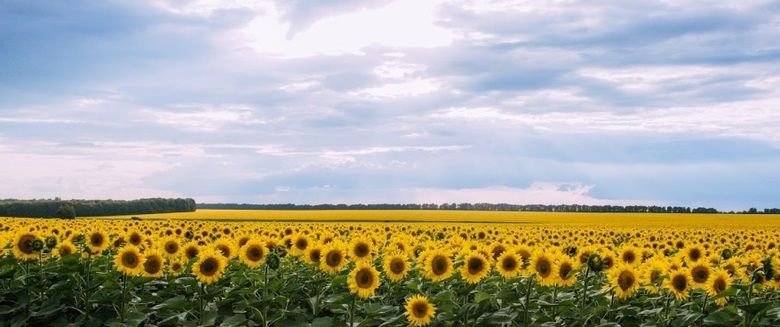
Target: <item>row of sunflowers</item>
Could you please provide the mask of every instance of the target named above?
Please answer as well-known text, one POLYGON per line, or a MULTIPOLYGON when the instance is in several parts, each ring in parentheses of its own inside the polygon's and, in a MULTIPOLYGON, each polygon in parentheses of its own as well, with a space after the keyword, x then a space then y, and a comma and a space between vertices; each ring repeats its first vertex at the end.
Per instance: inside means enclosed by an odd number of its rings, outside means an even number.
POLYGON ((9 325, 45 325, 298 326, 411 326, 641 325, 780 326, 780 250, 776 244, 780 231, 752 228, 737 229, 647 228, 592 226, 440 223, 298 223, 175 221, 7 219, 0 221, 0 319, 9 325))

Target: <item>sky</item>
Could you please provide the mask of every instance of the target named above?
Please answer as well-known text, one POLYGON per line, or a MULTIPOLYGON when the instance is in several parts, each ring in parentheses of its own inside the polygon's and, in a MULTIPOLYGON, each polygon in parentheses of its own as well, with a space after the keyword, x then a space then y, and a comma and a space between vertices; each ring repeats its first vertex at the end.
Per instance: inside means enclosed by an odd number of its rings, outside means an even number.
POLYGON ((648 204, 716 207, 727 211, 780 206, 780 4, 776 1, 444 1, 397 0, 267 1, 36 1, 12 0, 0 2, 0 198, 98 198, 191 197, 200 202, 292 203, 396 203, 501 202, 521 204, 648 204))

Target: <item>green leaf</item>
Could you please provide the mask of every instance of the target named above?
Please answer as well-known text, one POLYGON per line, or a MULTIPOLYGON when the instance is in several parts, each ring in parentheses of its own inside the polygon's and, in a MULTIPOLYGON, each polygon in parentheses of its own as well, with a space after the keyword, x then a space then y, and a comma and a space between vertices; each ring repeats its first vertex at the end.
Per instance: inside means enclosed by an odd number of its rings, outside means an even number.
POLYGON ((241 314, 236 314, 238 315, 233 315, 224 320, 220 326, 225 327, 241 326, 245 325, 246 321, 246 319, 245 315, 241 314))
POLYGON ((334 322, 334 321, 332 317, 318 317, 313 320, 310 324, 311 327, 328 327, 333 326, 334 322))
POLYGON ((482 301, 490 299, 492 296, 492 295, 485 292, 480 292, 482 291, 475 293, 474 299, 475 303, 481 303, 482 301))

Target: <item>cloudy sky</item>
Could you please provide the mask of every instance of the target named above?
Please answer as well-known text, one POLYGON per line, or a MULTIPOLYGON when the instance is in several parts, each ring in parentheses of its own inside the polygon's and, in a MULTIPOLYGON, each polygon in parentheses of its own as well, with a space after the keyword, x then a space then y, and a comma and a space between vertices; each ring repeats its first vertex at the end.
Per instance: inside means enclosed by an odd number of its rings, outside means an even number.
POLYGON ((712 206, 726 210, 780 206, 780 6, 777 1, 421 1, 417 0, 251 1, 8 1, 0 3, 0 198, 129 198, 182 195, 206 202, 301 203, 467 202, 637 204, 712 206))

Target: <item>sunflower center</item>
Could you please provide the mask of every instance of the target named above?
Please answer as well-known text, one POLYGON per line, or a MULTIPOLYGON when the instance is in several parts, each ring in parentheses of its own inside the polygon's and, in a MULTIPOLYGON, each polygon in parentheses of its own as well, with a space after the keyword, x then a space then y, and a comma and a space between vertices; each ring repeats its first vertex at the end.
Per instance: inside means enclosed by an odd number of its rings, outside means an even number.
POLYGON ((468 272, 473 275, 476 274, 481 273, 484 268, 484 263, 482 259, 474 257, 473 257, 468 260, 468 272))
POLYGON ((185 250, 185 255, 190 259, 195 257, 198 256, 199 252, 197 248, 193 247, 190 247, 185 250))
POLYGON ((370 270, 365 268, 363 268, 358 271, 355 278, 358 286, 360 288, 370 288, 373 283, 374 278, 370 270))
POLYGON ((404 260, 399 258, 395 258, 391 260, 390 267, 390 271, 395 274, 401 274, 405 269, 405 265, 406 267, 404 260))
POLYGON ((139 234, 132 234, 129 238, 129 242, 134 245, 137 245, 141 243, 141 238, 139 234))
POLYGON ((336 267, 341 264, 342 260, 342 256, 340 252, 338 251, 330 251, 326 256, 326 264, 331 267, 336 267))
POLYGON ((691 260, 692 261, 698 261, 701 256, 701 251, 698 249, 691 249, 691 250, 689 253, 689 257, 691 260))
POLYGON ((541 277, 545 278, 550 275, 551 269, 551 264, 548 259, 543 258, 539 260, 538 260, 535 266, 535 270, 541 277))
POLYGON ((415 302, 412 306, 412 314, 417 318, 423 318, 427 316, 428 310, 428 306, 425 302, 419 301, 421 302, 415 302))
POLYGON ((650 273, 650 279, 653 283, 657 281, 660 276, 660 271, 656 270, 655 270, 650 273))
POLYGON ((90 237, 90 244, 92 244, 94 246, 98 246, 102 245, 104 241, 104 236, 99 233, 93 233, 90 237))
POLYGON ((716 293, 720 293, 726 289, 726 282, 725 280, 721 278, 718 278, 714 281, 713 286, 713 287, 716 292, 716 293))
POLYGON ((178 252, 179 248, 179 244, 174 241, 170 241, 166 243, 165 248, 166 252, 170 254, 174 254, 178 252))
POLYGON ((357 257, 361 258, 367 256, 369 253, 369 248, 367 244, 363 243, 358 243, 354 248, 354 252, 357 257))
POLYGON ((217 259, 213 258, 206 258, 201 264, 199 268, 200 273, 208 277, 212 276, 216 274, 219 263, 218 263, 217 259))
POLYGON ((311 250, 309 254, 309 259, 314 262, 319 262, 321 257, 321 253, 320 250, 311 250))
POLYGON ((127 252, 122 255, 121 261, 124 267, 133 268, 137 267, 137 266, 139 262, 138 257, 135 253, 131 252, 127 252))
POLYGON ((568 279, 570 274, 573 269, 573 268, 570 263, 566 262, 565 262, 561 264, 559 271, 559 277, 563 280, 564 280, 568 279))
POLYGON ((149 274, 154 274, 158 273, 161 269, 161 262, 155 257, 149 257, 144 263, 144 270, 149 274))
POLYGON ((495 259, 499 257, 505 250, 505 249, 503 246, 499 245, 495 247, 492 250, 493 259, 495 259))
POLYGON ((502 260, 502 268, 507 271, 513 271, 518 265, 517 261, 513 258, 511 257, 507 257, 502 260))
POLYGON ((434 275, 442 275, 447 272, 449 264, 448 265, 448 260, 445 256, 441 255, 438 255, 431 259, 431 268, 434 275))
POLYGON ((296 241, 295 245, 297 249, 302 250, 306 249, 308 245, 308 241, 306 239, 302 238, 296 241))
POLYGON ((697 266, 693 268, 691 272, 693 279, 696 283, 704 283, 708 279, 710 272, 708 268, 704 266, 697 266))
POLYGON ((677 275, 672 278, 672 285, 675 290, 679 292, 680 292, 684 291, 687 287, 687 281, 685 277, 681 275, 677 275))
POLYGON ((247 257, 248 258, 252 261, 259 261, 263 256, 263 251, 260 247, 256 246, 251 246, 247 249, 246 253, 247 257))
POLYGON ((629 251, 623 254, 623 261, 626 263, 632 263, 635 261, 636 257, 634 253, 629 251))
POLYGON ((635 277, 633 273, 629 271, 624 271, 618 276, 618 280, 617 282, 619 287, 624 291, 626 291, 634 286, 635 282, 635 277))
POLYGON ((25 254, 33 254, 35 251, 32 246, 32 242, 37 238, 33 235, 22 235, 19 240, 18 245, 19 249, 25 254))
POLYGON ((69 246, 61 246, 59 249, 59 254, 62 256, 64 256, 72 254, 73 251, 71 247, 69 246))
POLYGON ((222 255, 228 258, 230 257, 231 252, 228 246, 223 245, 219 245, 217 246, 218 250, 222 253, 222 255))

